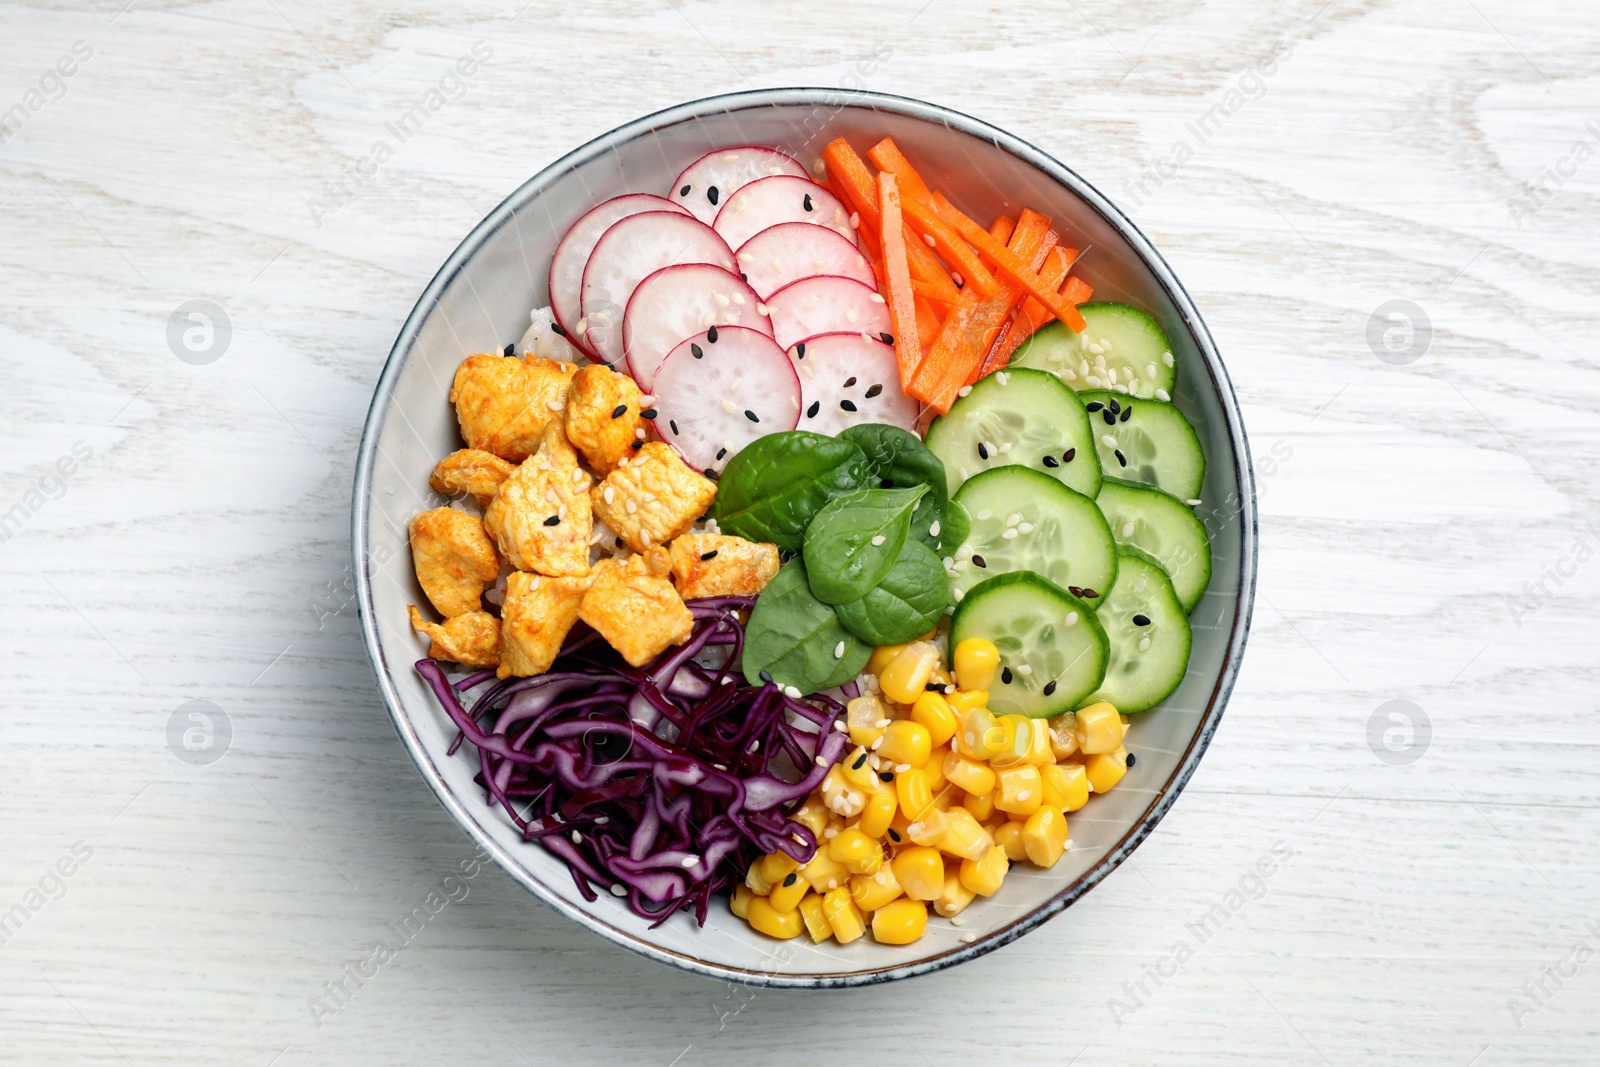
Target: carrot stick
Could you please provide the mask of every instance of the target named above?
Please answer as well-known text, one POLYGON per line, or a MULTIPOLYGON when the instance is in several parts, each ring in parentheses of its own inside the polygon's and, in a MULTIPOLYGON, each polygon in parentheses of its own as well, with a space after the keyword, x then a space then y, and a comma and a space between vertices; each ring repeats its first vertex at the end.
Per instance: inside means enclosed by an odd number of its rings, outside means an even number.
POLYGON ((880 169, 895 173, 901 179, 905 196, 931 202, 933 197, 931 190, 900 150, 891 137, 886 137, 867 151, 868 158, 880 169))
MULTIPOLYGON (((932 247, 952 269, 960 274, 964 287, 971 286, 981 297, 990 298, 998 291, 999 285, 994 276, 982 263, 968 239, 940 218, 930 201, 909 197, 903 199, 902 208, 909 224, 920 234, 932 240, 932 247)), ((989 245, 1003 249, 986 231, 979 228, 979 232, 989 245)))
MULTIPOLYGON (((1026 297, 1024 290, 1014 283, 1004 283, 999 298, 974 320, 974 330, 982 349, 982 355, 968 366, 965 384, 971 384, 1000 366, 997 350, 1010 329, 1008 321, 1026 297)), ((1025 208, 1013 229, 1008 248, 1033 270, 1038 272, 1057 243, 1058 237, 1050 228, 1051 219, 1025 208)))
POLYGON ((1093 289, 1080 279, 1074 276, 1068 279, 1067 283, 1062 292, 1064 298, 1071 301, 1075 304, 1080 304, 1088 301, 1093 296, 1093 289))
POLYGON ((914 295, 911 287, 901 202, 897 179, 893 174, 879 173, 877 183, 881 217, 880 241, 883 248, 888 307, 902 388, 907 387, 922 360, 914 295))
MULTIPOLYGON (((989 357, 994 365, 985 367, 985 373, 1005 367, 1014 351, 1026 340, 1055 317, 1032 297, 1024 301, 1005 334, 997 342, 989 357)), ((1064 277, 1065 283, 1060 290, 1063 297, 1075 304, 1083 303, 1092 296, 1093 289, 1076 277, 1066 278, 1066 272, 1079 255, 1076 249, 1057 248, 1052 251, 1040 271, 1040 278, 1048 284, 1059 284, 1064 277)))
POLYGON ((981 304, 973 295, 964 293, 961 299, 944 319, 938 334, 912 379, 905 389, 908 394, 928 402, 942 413, 948 410, 949 400, 941 407, 936 401, 944 389, 945 383, 954 376, 964 350, 970 347, 968 339, 974 314, 981 304))
MULTIPOLYGON (((946 209, 950 225, 966 240, 995 263, 999 274, 1008 281, 1018 284, 1055 316, 1078 333, 1087 326, 1073 304, 1058 293, 1055 288, 1044 283, 1034 271, 1012 251, 998 242, 984 229, 953 207, 946 209)), ((920 204, 907 204, 906 211, 914 220, 917 210, 937 210, 920 204)))
POLYGON ((1016 220, 1002 214, 994 219, 989 229, 990 235, 1003 242, 1009 242, 1017 224, 1016 220))
MULTIPOLYGON (((822 153, 832 190, 859 215, 860 232, 881 230, 881 216, 876 182, 866 165, 844 138, 837 138, 825 147, 822 153)), ((930 251, 920 241, 907 244, 908 265, 912 276, 936 288, 942 303, 954 302, 959 292, 944 268, 930 251)))
MULTIPOLYGON (((917 329, 919 345, 924 348, 933 343, 941 327, 944 315, 939 309, 948 305, 936 304, 918 295, 915 301, 917 329)), ((913 285, 918 284, 913 279, 913 285)))

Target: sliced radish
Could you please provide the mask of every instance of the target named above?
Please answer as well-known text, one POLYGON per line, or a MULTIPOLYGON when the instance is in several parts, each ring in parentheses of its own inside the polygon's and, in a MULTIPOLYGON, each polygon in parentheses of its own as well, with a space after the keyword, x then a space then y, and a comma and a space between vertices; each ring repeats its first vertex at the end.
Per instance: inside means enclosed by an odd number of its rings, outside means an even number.
POLYGON ((714 327, 679 344, 657 368, 651 387, 657 409, 656 430, 694 468, 714 475, 741 449, 763 435, 795 428, 800 412, 801 385, 788 355, 765 333, 738 326, 724 328, 714 327))
POLYGON ((721 148, 708 153, 685 169, 674 182, 670 196, 702 221, 711 224, 723 202, 741 187, 764 177, 786 175, 807 178, 805 167, 790 156, 770 148, 743 145, 721 148))
POLYGON ((828 227, 791 222, 770 227, 757 233, 736 250, 738 267, 752 288, 764 298, 786 285, 802 278, 827 275, 847 277, 876 288, 876 277, 869 262, 858 247, 828 227))
POLYGON ((613 224, 598 241, 584 270, 581 303, 582 316, 574 330, 601 360, 614 364, 623 359, 622 319, 629 300, 638 284, 655 271, 674 264, 708 263, 730 270, 735 267, 731 250, 711 228, 685 213, 657 211, 631 215, 613 224))
POLYGON ((868 422, 889 424, 914 432, 921 404, 900 391, 897 356, 892 345, 859 333, 828 333, 809 338, 790 347, 788 353, 801 379, 802 411, 798 428, 832 436, 855 424, 868 422))
POLYGON ((587 351, 588 347, 577 338, 575 328, 581 316, 581 289, 584 269, 595 246, 607 229, 627 216, 649 211, 671 211, 688 214, 687 209, 663 198, 647 194, 628 194, 605 201, 585 213, 568 229, 553 254, 549 278, 549 292, 555 320, 570 339, 587 351))
POLYGON ((773 294, 764 302, 773 323, 775 341, 787 348, 802 339, 822 333, 851 332, 890 336, 890 321, 886 305, 877 290, 852 279, 833 276, 799 279, 773 294))
POLYGON ((628 303, 623 322, 623 338, 628 370, 642 388, 648 391, 658 366, 680 342, 713 326, 745 326, 771 337, 771 321, 757 312, 759 297, 736 273, 711 264, 679 264, 656 271, 638 285, 628 303))
POLYGON ((846 208, 829 190, 805 177, 782 175, 758 179, 741 188, 725 201, 713 224, 730 246, 738 247, 762 230, 786 222, 802 222, 828 227, 855 244, 856 238, 846 208))

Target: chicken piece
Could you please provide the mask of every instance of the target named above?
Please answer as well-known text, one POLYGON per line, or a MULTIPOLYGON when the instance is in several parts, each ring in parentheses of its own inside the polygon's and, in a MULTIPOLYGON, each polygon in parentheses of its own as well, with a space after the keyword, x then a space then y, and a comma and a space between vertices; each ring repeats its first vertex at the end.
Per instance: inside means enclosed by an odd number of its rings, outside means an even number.
POLYGON ((634 450, 634 443, 645 439, 646 421, 642 416, 642 394, 632 378, 599 364, 583 367, 574 375, 565 416, 567 436, 601 477, 609 473, 634 450))
POLYGON ((670 546, 671 567, 675 584, 681 596, 686 600, 726 595, 753 596, 760 593, 777 573, 780 565, 779 550, 775 544, 752 542, 736 536, 701 533, 686 533, 675 539, 670 546))
POLYGON ((686 642, 693 632, 693 616, 669 580, 664 576, 671 567, 666 552, 658 546, 644 554, 631 556, 625 560, 605 559, 594 565, 592 582, 582 601, 578 616, 601 635, 632 666, 641 667, 668 647, 686 642))
POLYGON ((482 592, 500 575, 500 558, 479 517, 449 508, 437 508, 414 515, 410 527, 410 541, 417 578, 430 602, 447 619, 466 613, 480 611, 482 592))
POLYGON ((428 654, 431 658, 450 660, 469 667, 497 667, 500 661, 500 621, 484 611, 469 612, 449 618, 441 625, 427 621, 415 606, 407 605, 414 629, 427 635, 432 641, 428 654))
POLYGON ((663 546, 686 531, 709 508, 716 495, 716 484, 687 466, 670 446, 660 442, 648 442, 631 458, 626 458, 606 477, 593 495, 594 512, 636 552, 644 551, 652 545, 663 546))
POLYGON ((477 449, 461 449, 442 459, 435 467, 430 478, 431 488, 448 495, 470 493, 482 507, 486 507, 504 481, 516 466, 491 453, 477 449))
POLYGON ((594 480, 578 463, 577 454, 565 437, 562 420, 554 420, 546 428, 539 449, 508 476, 486 510, 483 522, 507 559, 516 569, 554 576, 581 576, 589 570, 589 539, 593 527, 589 492, 594 480))
POLYGON ((486 451, 517 464, 535 451, 546 425, 563 411, 575 365, 538 358, 519 359, 487 354, 469 356, 457 370, 448 399, 455 405, 462 437, 470 448, 486 451))
POLYGON ((568 633, 579 617, 580 606, 591 583, 591 577, 552 577, 516 572, 508 576, 501 625, 501 657, 497 673, 499 678, 532 676, 547 671, 557 656, 568 633))

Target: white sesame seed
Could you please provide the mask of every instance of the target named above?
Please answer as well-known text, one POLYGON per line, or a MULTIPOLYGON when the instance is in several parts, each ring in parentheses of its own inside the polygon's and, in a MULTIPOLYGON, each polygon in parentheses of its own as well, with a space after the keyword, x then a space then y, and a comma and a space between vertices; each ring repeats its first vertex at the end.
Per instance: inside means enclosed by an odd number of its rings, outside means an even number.
POLYGON ((571 839, 574 843, 582 843, 583 838, 580 832, 576 830, 573 830, 570 835, 571 839))
POLYGON ((972 391, 972 386, 968 385, 958 390, 958 397, 967 397, 972 391))
POLYGON ((1101 439, 1105 444, 1106 446, 1114 449, 1117 448, 1117 441, 1115 437, 1109 434, 1104 434, 1101 439))
POLYGON ((1016 669, 1017 673, 1024 677, 1031 677, 1032 673, 1033 673, 1031 665, 1025 663, 1019 665, 1016 669))
POLYGON ((802 309, 807 311, 814 310, 818 305, 819 301, 814 297, 808 297, 802 304, 802 309))
POLYGON ((797 699, 801 698, 802 694, 800 690, 796 687, 791 685, 784 688, 784 694, 793 699, 797 699))
POLYGON ((1169 368, 1174 367, 1174 358, 1171 351, 1165 351, 1162 356, 1162 360, 1165 366, 1169 368))
POLYGON ((951 278, 953 282, 957 287, 961 287, 965 283, 960 273, 956 272, 951 272, 951 278))
POLYGON ((1147 651, 1151 644, 1151 640, 1148 636, 1141 639, 1138 647, 1141 652, 1147 651))
POLYGON ((836 644, 834 651, 834 659, 842 659, 845 652, 846 646, 845 641, 841 640, 836 644))
POLYGON ((809 362, 802 364, 801 369, 802 374, 809 380, 814 380, 816 372, 814 364, 809 362))
POLYGON ((1146 365, 1145 371, 1147 378, 1154 378, 1156 375, 1156 368, 1154 362, 1146 365))
POLYGON ((1077 377, 1076 373, 1070 368, 1063 368, 1061 375, 1064 380, 1069 381, 1074 381, 1077 377))
POLYGON ((640 540, 645 547, 649 547, 651 545, 652 541, 651 535, 648 530, 641 530, 639 534, 640 540))
POLYGON ((1018 531, 1013 528, 1008 528, 1002 532, 1002 538, 1006 540, 1015 540, 1018 536, 1018 531))
POLYGON ((556 412, 562 411, 565 406, 564 402, 557 400, 552 400, 547 402, 547 406, 551 411, 556 412))
POLYGON ((936 243, 935 238, 931 235, 923 234, 923 239, 929 247, 935 247, 936 243))
POLYGON ((626 500, 624 505, 625 509, 628 514, 633 514, 637 512, 637 505, 635 501, 631 499, 626 500))
POLYGON ((635 439, 640 440, 644 440, 646 437, 646 431, 642 428, 635 429, 635 439))
POLYGON ((965 943, 971 943, 975 941, 976 935, 972 932, 966 932, 959 935, 959 940, 965 943))
POLYGON ((1019 513, 1011 513, 1005 520, 1005 526, 1010 527, 1016 526, 1021 520, 1023 516, 1019 513))
POLYGON ((1000 385, 1004 386, 1008 385, 1011 377, 1009 373, 1004 371, 998 371, 995 376, 999 382, 1000 385))
POLYGON ((888 718, 882 718, 874 722, 874 727, 880 729, 886 728, 893 721, 888 718))
POLYGON ((860 222, 860 217, 858 212, 852 212, 849 218, 849 223, 852 228, 859 228, 860 222))
POLYGON ((1194 498, 1186 501, 1187 505, 1192 507, 1196 507, 1200 505, 1202 501, 1198 498, 1194 498))
POLYGON ((757 313, 762 316, 768 316, 769 311, 765 304, 759 301, 758 301, 755 306, 757 313))
POLYGON ((1086 376, 1085 381, 1092 388, 1098 388, 1101 384, 1100 378, 1092 374, 1086 376))
POLYGON ((868 746, 869 751, 876 751, 882 744, 884 739, 883 737, 879 737, 868 746))
POLYGON ((732 414, 737 411, 737 406, 729 399, 725 398, 721 400, 721 408, 727 413, 732 414))
POLYGON ((1028 534, 1034 531, 1035 527, 1033 523, 1023 522, 1017 528, 1020 533, 1024 534, 1028 534))
POLYGON ((743 264, 748 265, 752 263, 754 258, 753 254, 746 252, 739 252, 736 257, 739 262, 743 264))
POLYGON ((847 732, 847 726, 843 720, 834 720, 833 727, 836 732, 847 732))
POLYGON ((965 924, 965 919, 958 915, 949 918, 949 922, 953 926, 959 927, 965 924))
POLYGON ((1124 523, 1121 529, 1121 535, 1125 538, 1131 537, 1135 529, 1135 522, 1129 521, 1124 523))
POLYGON ((613 486, 605 486, 602 493, 605 503, 610 504, 614 502, 615 492, 613 486))
POLYGON ((1155 398, 1163 402, 1170 402, 1171 398, 1169 393, 1165 390, 1158 387, 1155 391, 1155 398))
POLYGON ((589 324, 587 316, 579 319, 575 327, 575 332, 580 336, 587 332, 589 324))
POLYGON ((859 317, 859 313, 856 308, 852 306, 848 306, 845 310, 846 320, 853 323, 857 321, 859 317))
POLYGON ((623 897, 627 895, 627 890, 621 883, 615 883, 610 886, 610 891, 614 896, 623 897))
POLYGON ((816 766, 821 767, 828 767, 828 762, 821 756, 819 755, 813 758, 816 766))
POLYGON ((1066 627, 1071 627, 1076 625, 1079 620, 1079 616, 1077 612, 1073 611, 1068 613, 1064 618, 1063 622, 1066 627))
POLYGON ((698 865, 699 861, 699 857, 691 855, 692 856, 686 856, 682 861, 682 866, 685 868, 692 868, 698 865))
POLYGON ((721 293, 712 293, 712 301, 720 308, 726 308, 730 306, 731 300, 729 296, 721 293))
POLYGON ((567 505, 563 504, 559 506, 557 513, 558 519, 565 521, 567 513, 567 505))
POLYGON ((1105 350, 1103 346, 1096 342, 1091 342, 1086 346, 1090 352, 1096 354, 1103 354, 1105 350))
POLYGON ((602 815, 596 818, 594 821, 596 825, 605 825, 609 823, 609 816, 602 815))
POLYGON ((983 509, 978 512, 976 517, 981 521, 987 520, 992 517, 992 511, 988 509, 983 509))
POLYGON ((886 535, 875 535, 871 540, 871 545, 874 547, 880 547, 886 542, 886 535))
POLYGON ((929 535, 935 537, 939 536, 941 525, 940 521, 936 520, 930 525, 929 535))
POLYGON ((959 602, 963 599, 966 594, 966 591, 961 589, 956 589, 953 594, 954 599, 959 602))
POLYGON ((881 294, 874 292, 869 294, 869 298, 872 302, 880 304, 886 303, 885 299, 881 294))

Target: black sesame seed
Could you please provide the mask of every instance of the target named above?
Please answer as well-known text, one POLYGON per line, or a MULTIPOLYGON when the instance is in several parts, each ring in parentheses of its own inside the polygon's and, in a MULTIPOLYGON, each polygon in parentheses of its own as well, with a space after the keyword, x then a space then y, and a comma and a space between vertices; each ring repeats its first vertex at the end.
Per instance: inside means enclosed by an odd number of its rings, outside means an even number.
POLYGON ((645 442, 642 440, 636 439, 630 443, 630 448, 636 451, 642 449, 645 442))
POLYGON ((726 457, 728 449, 723 448, 718 451, 715 458, 720 461, 726 457))
POLYGON ((1133 409, 1130 407, 1123 408, 1119 421, 1124 422, 1128 421, 1133 409))
POLYGON ((851 412, 855 412, 857 410, 857 406, 852 401, 845 399, 846 400, 841 400, 840 405, 843 410, 851 412))
POLYGON ((627 412, 627 404, 622 404, 613 409, 611 415, 612 419, 619 418, 627 412))
POLYGON ((760 423, 760 418, 752 411, 747 409, 744 413, 747 419, 754 423, 760 423))
POLYGON ((1044 695, 1048 696, 1053 694, 1057 687, 1057 682, 1052 680, 1047 682, 1042 691, 1044 695))
POLYGON ((797 358, 804 359, 806 351, 806 346, 804 342, 799 342, 796 346, 796 350, 797 358))
POLYGON ((881 384, 874 384, 869 388, 865 394, 866 398, 874 398, 882 393, 883 387, 881 384))
POLYGON ((773 683, 773 677, 769 670, 763 669, 758 672, 758 676, 764 683, 771 684, 773 683))
POLYGON ((1075 458, 1076 450, 1075 448, 1070 448, 1063 453, 1062 458, 1062 462, 1070 462, 1075 458))
POLYGON ((1126 766, 1130 768, 1134 767, 1136 763, 1136 756, 1132 753, 1128 753, 1126 760, 1126 766))
MULTIPOLYGON (((880 772, 879 775, 880 781, 888 783, 893 780, 894 776, 891 772, 880 772)), ((897 836, 895 840, 899 840, 897 836)))
POLYGON ((551 515, 545 519, 543 524, 548 527, 557 525, 561 522, 559 515, 551 515))
POLYGON ((1069 586, 1068 591, 1074 596, 1083 597, 1084 593, 1083 589, 1081 587, 1073 586, 1069 586))
POLYGON ((1117 421, 1116 415, 1110 410, 1106 408, 1101 414, 1104 422, 1109 425, 1115 425, 1117 421))
POLYGON ((696 343, 691 343, 691 352, 694 358, 699 359, 703 358, 704 352, 702 348, 696 343))
POLYGON ((703 471, 704 476, 712 480, 716 480, 716 473, 714 469, 710 467, 706 467, 703 471))
POLYGON ((1082 592, 1082 596, 1086 599, 1094 599, 1100 597, 1097 591, 1091 588, 1085 587, 1082 592))
POLYGON ((564 337, 568 336, 566 329, 561 324, 552 322, 550 329, 559 336, 564 337))
POLYGON ((983 442, 979 442, 976 448, 981 459, 987 460, 989 456, 988 450, 983 442))
POLYGON ((748 282, 748 276, 745 272, 741 271, 740 276, 742 281, 748 282))
POLYGON ((1101 402, 1097 401, 1087 403, 1086 408, 1088 412, 1093 413, 1101 410, 1104 406, 1101 402))
POLYGON ((792 872, 784 878, 783 885, 785 887, 789 887, 795 884, 798 877, 796 873, 792 872))
POLYGON ((843 383, 843 387, 848 388, 854 386, 857 382, 857 377, 851 376, 843 383))
POLYGON ((1060 466, 1060 461, 1056 459, 1053 455, 1047 455, 1042 458, 1043 465, 1049 468, 1056 468, 1060 466))
POLYGON ((504 349, 503 353, 505 357, 511 357, 515 355, 515 343, 511 344, 507 344, 504 349))
POLYGON ((703 561, 708 561, 715 558, 718 554, 718 550, 711 550, 701 554, 699 558, 703 561))
POLYGON ((983 556, 974 554, 971 558, 972 563, 979 568, 986 568, 986 562, 983 556))
POLYGON ((891 828, 888 833, 892 840, 897 843, 901 842, 902 839, 900 834, 895 830, 891 828))
POLYGON ((707 198, 712 205, 716 205, 719 198, 719 192, 716 186, 710 186, 707 191, 707 198))
POLYGON ((669 419, 669 425, 673 434, 679 436, 680 432, 675 420, 669 419))
POLYGON ((624 543, 621 537, 619 536, 614 539, 615 547, 620 549, 624 547, 624 543))
POLYGON ((887 332, 882 332, 878 335, 882 341, 887 344, 894 344, 894 340, 893 335, 887 332))
POLYGON ((1116 414, 1120 412, 1121 408, 1119 403, 1114 397, 1107 402, 1108 408, 1112 414, 1116 414))
POLYGON ((809 193, 804 196, 803 205, 805 211, 810 212, 814 210, 812 199, 809 193))
POLYGON ((1002 671, 1001 679, 1004 684, 1012 684, 1013 680, 1013 672, 1009 667, 1005 667, 1002 671))
POLYGON ((718 328, 713 324, 707 331, 707 341, 710 343, 716 343, 718 339, 718 328))
POLYGON ((680 196, 688 196, 691 191, 691 185, 686 184, 679 189, 680 196))
POLYGON ((641 418, 648 420, 654 420, 658 415, 657 409, 653 408, 648 408, 641 411, 640 414, 641 418))
POLYGON ((815 401, 807 408, 807 418, 814 418, 818 414, 820 407, 820 402, 815 401))
POLYGON ((1127 459, 1120 449, 1113 451, 1118 461, 1120 466, 1125 468, 1127 465, 1127 459))
POLYGON ((867 754, 864 750, 853 763, 851 768, 854 770, 859 770, 865 763, 867 759, 867 754))
POLYGON ((1148 616, 1141 613, 1142 614, 1136 614, 1131 618, 1135 625, 1143 627, 1151 624, 1151 620, 1148 616))
POLYGON ((931 681, 925 684, 925 691, 932 692, 942 692, 944 687, 941 683, 933 682, 931 681))

